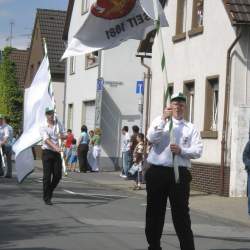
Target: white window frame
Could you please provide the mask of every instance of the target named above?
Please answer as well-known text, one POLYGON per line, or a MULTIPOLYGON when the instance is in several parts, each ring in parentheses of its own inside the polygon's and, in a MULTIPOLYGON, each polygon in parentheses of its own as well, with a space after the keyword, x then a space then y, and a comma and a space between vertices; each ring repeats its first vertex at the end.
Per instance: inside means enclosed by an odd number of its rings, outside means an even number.
POLYGON ((69 58, 69 65, 70 63, 69 67, 70 75, 75 74, 76 59, 76 57, 72 56, 69 58))

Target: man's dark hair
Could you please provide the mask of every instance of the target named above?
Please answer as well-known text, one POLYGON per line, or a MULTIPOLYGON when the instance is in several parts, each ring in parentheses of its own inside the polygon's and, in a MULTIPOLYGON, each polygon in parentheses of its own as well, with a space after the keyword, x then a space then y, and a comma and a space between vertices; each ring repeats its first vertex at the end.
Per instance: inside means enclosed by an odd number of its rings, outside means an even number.
POLYGON ((66 131, 72 133, 72 131, 73 130, 69 129, 66 131))
POLYGON ((132 131, 135 133, 139 133, 139 127, 137 125, 133 125, 135 126, 132 126, 132 131))
POLYGON ((122 130, 126 132, 128 132, 129 129, 128 126, 123 126, 122 130))
POLYGON ((86 125, 82 125, 81 130, 81 132, 87 132, 88 130, 86 125))

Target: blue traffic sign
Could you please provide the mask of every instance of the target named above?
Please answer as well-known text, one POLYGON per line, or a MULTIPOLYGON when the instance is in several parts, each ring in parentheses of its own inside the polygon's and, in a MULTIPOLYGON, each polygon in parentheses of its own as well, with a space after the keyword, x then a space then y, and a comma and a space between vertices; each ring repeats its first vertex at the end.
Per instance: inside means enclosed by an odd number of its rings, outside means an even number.
POLYGON ((104 87, 104 79, 103 78, 99 78, 98 80, 97 78, 97 91, 103 91, 104 87))
POLYGON ((144 94, 144 81, 140 80, 141 81, 137 81, 136 84, 136 94, 144 94))

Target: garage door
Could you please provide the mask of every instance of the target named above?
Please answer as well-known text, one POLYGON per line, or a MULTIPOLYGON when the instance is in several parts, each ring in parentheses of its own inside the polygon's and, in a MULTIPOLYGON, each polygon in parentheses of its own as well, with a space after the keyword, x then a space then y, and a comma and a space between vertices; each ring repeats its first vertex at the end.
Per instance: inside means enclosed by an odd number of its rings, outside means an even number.
POLYGON ((88 102, 84 102, 85 114, 85 125, 87 126, 88 130, 90 130, 94 129, 95 119, 95 101, 86 101, 88 102))

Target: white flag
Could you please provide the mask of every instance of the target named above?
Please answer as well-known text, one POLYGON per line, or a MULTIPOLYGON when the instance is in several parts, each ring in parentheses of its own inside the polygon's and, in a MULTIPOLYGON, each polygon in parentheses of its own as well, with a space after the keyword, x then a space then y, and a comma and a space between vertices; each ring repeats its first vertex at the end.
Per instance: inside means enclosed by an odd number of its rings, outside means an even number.
POLYGON ((33 171, 34 167, 34 162, 31 150, 31 146, 36 144, 42 139, 40 133, 40 127, 45 121, 45 109, 49 106, 53 106, 52 100, 49 91, 49 86, 51 77, 49 70, 49 62, 46 54, 38 70, 30 87, 25 90, 24 101, 24 121, 23 132, 21 136, 15 143, 13 146, 13 151, 15 152, 16 162, 16 166, 17 176, 18 182, 22 182, 27 175, 33 171))
MULTIPOLYGON (((155 20, 153 4, 153 0, 108 0, 97 0, 92 6, 85 21, 79 30, 74 36, 61 59, 63 59, 71 56, 75 56, 88 53, 102 49, 109 49, 117 46, 128 39, 132 39, 141 40, 145 38, 148 32, 149 32, 155 28, 154 20, 155 20)), ((157 0, 159 7, 159 13, 161 21, 161 26, 167 26, 168 24, 161 6, 158 0, 157 0)))

